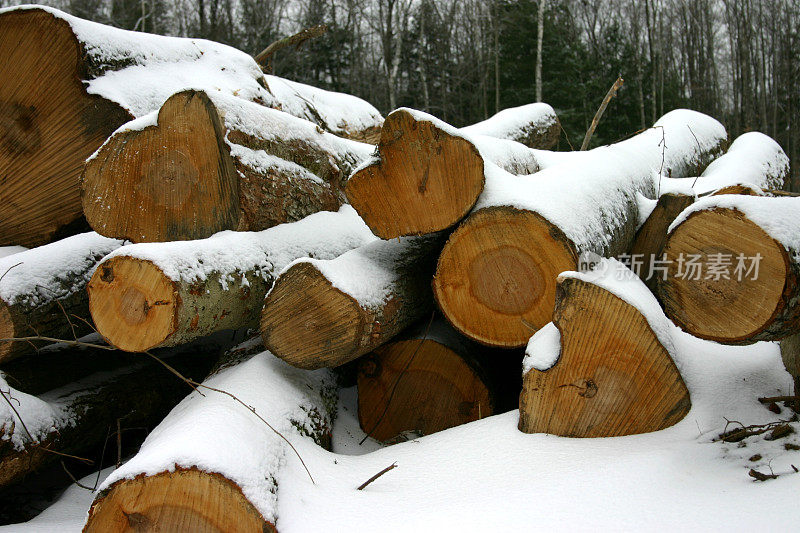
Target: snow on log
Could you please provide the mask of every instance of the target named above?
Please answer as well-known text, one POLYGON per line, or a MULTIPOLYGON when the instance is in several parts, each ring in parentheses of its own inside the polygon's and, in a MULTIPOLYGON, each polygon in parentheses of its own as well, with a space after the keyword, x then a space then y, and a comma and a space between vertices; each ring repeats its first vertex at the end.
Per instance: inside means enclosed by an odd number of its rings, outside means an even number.
POLYGON ((15 341, 6 339, 36 336, 75 339, 90 332, 88 301, 86 286, 98 263, 104 256, 121 246, 123 242, 90 232, 67 238, 57 242, 28 250, 0 259, 0 340, 0 363, 34 351, 44 341, 15 341))
POLYGON ((601 263, 606 272, 566 272, 557 278, 557 297, 552 322, 538 331, 529 341, 524 362, 523 390, 520 396, 520 430, 527 433, 547 433, 570 437, 610 437, 657 431, 675 424, 687 414, 691 406, 689 392, 672 357, 675 351, 669 336, 669 323, 652 295, 633 273, 612 259, 601 263))
MULTIPOLYGON (((81 456, 103 446, 109 431, 122 418, 126 427, 153 426, 191 390, 160 364, 152 359, 105 351, 102 357, 105 361, 94 372, 78 380, 45 392, 30 393, 17 388, 17 373, 0 373, 0 389, 16 409, 11 409, 8 402, 0 402, 0 489, 14 484, 45 465, 64 457, 52 452, 81 456)), ((84 359, 98 360, 84 350, 59 350, 54 366, 39 365, 25 374, 24 379, 38 389, 41 383, 54 380, 49 374, 63 369, 71 375, 76 367, 87 369, 84 359)), ((215 348, 206 352, 163 356, 169 365, 192 379, 203 379, 219 355, 215 348)))
POLYGON ((203 40, 158 36, 123 30, 83 20, 51 8, 36 5, 0 9, 0 80, 0 173, 4 180, 0 205, 0 244, 41 245, 74 225, 82 217, 79 181, 84 162, 121 124, 159 108, 170 95, 187 87, 208 89, 267 104, 274 99, 263 86, 263 75, 254 60, 246 54, 227 46, 203 40))
MULTIPOLYGON (((502 357, 514 361, 508 354, 497 354, 461 336, 440 317, 433 321, 423 320, 421 324, 388 343, 376 348, 374 352, 360 359, 357 382, 358 390, 358 417, 362 430, 377 441, 386 442, 397 438, 410 431, 417 435, 427 435, 495 414, 502 386, 496 368, 508 365, 496 360, 502 357)), ((510 370, 509 375, 518 375, 518 366, 510 370)))
POLYGON ((561 129, 560 122, 553 108, 548 104, 539 102, 502 110, 488 119, 461 129, 462 133, 472 136, 481 135, 503 139, 513 140, 531 148, 542 149, 551 149, 557 144, 561 129))
POLYGON ((658 290, 668 316, 683 329, 698 337, 723 343, 746 344, 762 340, 778 340, 800 331, 800 232, 797 227, 800 216, 800 197, 774 197, 731 195, 703 197, 681 213, 670 227, 664 250, 668 270, 666 276, 658 281, 658 290))
POLYGON ((313 123, 232 96, 188 90, 172 95, 159 110, 121 127, 86 164, 83 180, 83 205, 87 220, 101 234, 126 238, 136 242, 155 242, 204 238, 224 229, 258 231, 282 223, 297 220, 317 211, 338 209, 344 202, 343 186, 352 168, 372 152, 372 146, 341 138, 319 130, 313 123))
POLYGON ((282 473, 288 470, 294 476, 308 476, 285 441, 260 418, 291 441, 310 439, 326 447, 330 440, 331 423, 336 404, 335 381, 328 370, 309 372, 293 368, 265 351, 243 361, 230 363, 204 381, 205 386, 228 392, 251 407, 252 411, 229 396, 202 388, 203 397, 195 391, 175 408, 147 438, 137 455, 111 474, 103 483, 90 511, 84 532, 138 530, 175 531, 217 531, 258 532, 275 530, 282 473))
POLYGON ((657 177, 661 173, 675 177, 694 174, 720 153, 726 141, 726 131, 720 123, 708 116, 688 110, 677 110, 666 114, 650 129, 628 140, 582 153, 531 176, 513 176, 495 167, 474 211, 451 235, 440 256, 433 285, 438 306, 454 327, 467 336, 482 343, 500 347, 523 347, 531 334, 550 321, 555 299, 555 279, 560 272, 577 269, 579 258, 584 254, 615 256, 629 251, 639 222, 640 198, 655 198, 657 177))
POLYGON ((340 366, 372 350, 431 312, 433 305, 429 281, 445 236, 439 234, 388 241, 377 240, 344 254, 334 260, 299 259, 280 274, 264 303, 261 318, 261 331, 265 346, 278 357, 297 367, 309 369, 340 366))
POLYGON ((328 91, 297 82, 270 75, 264 75, 267 88, 278 102, 277 108, 283 111, 315 123, 327 131, 339 136, 373 145, 378 142, 381 127, 384 119, 378 110, 367 102, 355 96, 343 93, 328 91))
POLYGON ((113 345, 125 351, 143 351, 154 347, 179 345, 220 330, 247 327, 257 327, 264 298, 276 276, 286 265, 301 257, 333 258, 375 238, 350 206, 343 206, 338 213, 320 212, 297 222, 284 224, 259 232, 222 232, 205 240, 133 244, 121 248, 102 260, 88 286, 90 312, 97 329, 113 345))
POLYGON ((532 174, 549 165, 571 159, 570 155, 531 149, 517 142, 473 133, 484 130, 494 135, 508 134, 513 137, 517 124, 511 122, 512 127, 491 129, 498 124, 489 119, 489 125, 481 123, 459 130, 432 116, 416 110, 402 108, 393 112, 386 118, 378 145, 378 156, 367 161, 355 171, 348 181, 345 189, 348 199, 377 236, 386 239, 407 235, 418 235, 443 230, 453 226, 470 211, 484 187, 486 171, 496 165, 515 175, 532 174))

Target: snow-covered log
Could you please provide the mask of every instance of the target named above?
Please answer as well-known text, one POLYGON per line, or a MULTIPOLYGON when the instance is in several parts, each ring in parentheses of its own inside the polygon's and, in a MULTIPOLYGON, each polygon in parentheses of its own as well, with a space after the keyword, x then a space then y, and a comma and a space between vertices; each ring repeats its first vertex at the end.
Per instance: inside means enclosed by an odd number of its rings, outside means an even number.
POLYGON ((264 303, 261 318, 261 331, 265 345, 271 352, 294 366, 309 369, 340 366, 372 350, 431 312, 433 307, 430 284, 436 257, 441 249, 445 235, 435 234, 389 241, 376 240, 332 260, 299 259, 280 274, 264 303))
POLYGON ((147 438, 137 455, 111 474, 103 483, 90 511, 84 531, 95 532, 138 530, 163 531, 221 531, 252 532, 275 531, 281 478, 287 469, 295 476, 308 476, 298 458, 280 435, 296 443, 303 438, 324 446, 330 442, 331 425, 336 405, 335 381, 328 370, 309 372, 293 368, 265 351, 243 361, 230 363, 202 383, 206 386, 225 391, 236 397, 242 404, 227 395, 205 388, 191 394, 169 414, 147 438))
POLYGON ((389 114, 384 123, 378 145, 378 155, 367 161, 354 172, 346 184, 346 197, 376 234, 385 239, 408 235, 418 235, 448 229, 467 215, 484 188, 486 172, 496 165, 513 174, 532 174, 551 164, 569 159, 570 155, 531 149, 515 141, 466 132, 485 131, 494 135, 507 134, 514 135, 517 127, 492 129, 494 122, 482 123, 459 130, 432 116, 416 110, 401 108, 389 114))
POLYGON ((660 173, 677 177, 695 174, 722 151, 726 140, 725 127, 710 117, 687 109, 667 113, 650 129, 628 140, 575 155, 568 161, 547 168, 532 176, 513 176, 495 167, 474 211, 451 235, 440 256, 433 285, 438 306, 454 327, 467 336, 482 343, 502 347, 523 347, 531 334, 550 321, 555 297, 555 279, 560 272, 577 269, 580 255, 588 253, 604 256, 615 256, 629 251, 638 225, 641 197, 655 199, 657 180, 660 173))
POLYGON ((57 242, 28 250, 0 259, 0 340, 0 363, 33 351, 45 343, 41 341, 15 341, 6 339, 36 336, 75 339, 91 331, 88 324, 89 314, 86 286, 98 263, 105 255, 122 246, 123 242, 90 232, 67 238, 57 242))
MULTIPOLYGON (((115 428, 118 420, 123 418, 125 427, 152 427, 191 390, 158 362, 151 359, 104 351, 103 358, 114 363, 118 368, 108 368, 108 363, 101 364, 95 372, 76 381, 45 392, 29 393, 17 383, 18 373, 0 374, 0 390, 10 403, 0 401, 0 489, 13 484, 51 462, 64 458, 60 453, 82 457, 102 446, 111 428, 115 428)), ((174 368, 191 379, 202 379, 219 356, 216 348, 207 352, 196 350, 191 354, 161 355, 174 368)), ((58 353, 57 366, 39 365, 23 378, 37 388, 42 383, 54 379, 50 374, 64 367, 69 374, 75 367, 86 368, 85 359, 90 356, 83 350, 68 350, 58 353)), ((94 461, 98 457, 85 457, 94 461)))
MULTIPOLYGON (((492 356, 488 349, 470 341, 456 332, 441 318, 432 321, 425 319, 421 324, 388 343, 381 346, 360 360, 357 383, 358 389, 358 417, 362 430, 377 441, 387 442, 409 431, 419 435, 426 435, 495 414, 499 391, 499 386, 492 356)), ((518 375, 518 366, 511 371, 518 375)))
POLYGON ((732 195, 703 197, 681 213, 670 227, 664 250, 668 270, 666 277, 658 279, 658 290, 668 316, 678 325, 695 336, 724 343, 747 344, 762 340, 779 340, 800 330, 800 197, 775 197, 732 195))
POLYGON ((326 131, 342 137, 374 145, 378 142, 381 127, 384 119, 378 110, 366 101, 349 94, 329 91, 271 75, 264 75, 267 88, 279 103, 276 108, 293 115, 314 122, 326 131))
POLYGON ((259 232, 222 232, 204 240, 133 244, 118 249, 101 262, 88 285, 90 311, 97 329, 113 345, 125 351, 143 351, 154 347, 179 345, 220 330, 258 326, 261 308, 275 277, 286 265, 301 257, 332 259, 375 238, 350 206, 343 206, 338 213, 320 212, 297 222, 284 224, 259 232))
POLYGON ((488 119, 460 129, 464 133, 471 136, 480 135, 516 141, 529 147, 544 150, 553 148, 557 144, 561 129, 560 122, 554 109, 548 104, 539 102, 502 110, 488 119))
POLYGON ((225 229, 257 231, 282 223, 297 220, 317 211, 338 209, 344 202, 343 185, 353 167, 371 154, 372 147, 324 132, 311 122, 232 96, 188 90, 172 95, 159 110, 121 127, 86 164, 83 180, 83 208, 89 223, 101 234, 126 238, 136 242, 154 242, 205 238, 225 229))
POLYGON ((565 273, 557 278, 558 293, 552 320, 529 340, 523 365, 523 390, 520 396, 519 430, 528 433, 547 433, 571 437, 602 437, 628 435, 655 431, 677 424, 688 412, 691 405, 689 392, 671 355, 674 350, 669 335, 669 323, 651 293, 631 271, 612 260, 600 264, 607 272, 565 273))
POLYGON ((51 240, 55 234, 81 217, 79 178, 85 160, 122 124, 159 108, 170 95, 187 87, 203 88, 266 104, 275 100, 263 86, 263 75, 254 60, 246 54, 227 46, 203 40, 157 36, 122 30, 83 20, 54 9, 40 6, 22 6, 0 10, 0 80, 0 129, 3 141, 0 145, 0 173, 4 178, 0 208, 0 244, 40 245, 51 240))

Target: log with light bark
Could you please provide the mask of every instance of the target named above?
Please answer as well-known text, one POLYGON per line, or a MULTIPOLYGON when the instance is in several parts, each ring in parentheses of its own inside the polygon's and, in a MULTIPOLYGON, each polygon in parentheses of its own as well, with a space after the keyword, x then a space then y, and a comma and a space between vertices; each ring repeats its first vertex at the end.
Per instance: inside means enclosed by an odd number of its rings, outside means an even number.
POLYGON ((281 223, 298 220, 317 211, 338 209, 344 202, 343 185, 352 168, 371 153, 372 147, 324 132, 308 121, 231 96, 217 93, 188 90, 172 95, 159 110, 120 128, 86 164, 83 180, 83 205, 87 220, 101 234, 129 239, 135 242, 154 242, 205 238, 224 229, 259 231, 281 223))
POLYGON ((480 135, 516 141, 528 147, 545 150, 553 148, 557 144, 561 130, 560 122, 553 108, 547 104, 540 102, 502 110, 486 120, 461 129, 462 132, 468 135, 480 135))
POLYGON ((86 286, 100 260, 106 255, 121 246, 123 242, 90 232, 25 251, 0 259, 0 340, 0 364, 34 351, 48 342, 39 340, 12 340, 33 336, 52 337, 72 340, 91 332, 86 286))
POLYGON ((292 368, 265 351, 243 361, 230 363, 204 381, 202 387, 179 404, 147 438, 139 453, 104 481, 92 506, 84 530, 108 532, 138 530, 173 531, 221 531, 254 532, 273 531, 278 517, 279 482, 286 475, 298 480, 310 478, 298 457, 277 432, 295 443, 306 438, 326 447, 330 444, 331 423, 336 404, 335 381, 328 370, 308 372, 292 368), (209 388, 225 391, 236 397, 241 403, 209 388))
POLYGON ((459 130, 432 116, 416 110, 402 108, 392 112, 384 122, 376 156, 358 168, 348 181, 346 187, 347 198, 376 234, 385 239, 408 235, 418 235, 443 230, 453 226, 470 211, 484 187, 486 172, 496 165, 513 174, 531 174, 547 166, 570 159, 570 155, 531 149, 515 141, 477 134, 482 131, 498 135, 502 133, 513 135, 517 125, 514 120, 508 129, 498 127, 509 118, 476 125, 459 130))
POLYGON ((778 340, 800 331, 800 231, 796 228, 800 215, 800 197, 776 197, 724 195, 703 198, 682 212, 672 225, 664 249, 668 267, 667 277, 658 280, 658 290, 668 316, 679 326, 695 336, 723 343, 740 344, 778 340))
POLYGON ((520 388, 510 376, 519 376, 519 360, 515 354, 499 353, 464 338, 439 317, 432 321, 427 319, 396 339, 375 349, 372 353, 360 359, 357 382, 358 390, 358 417, 362 430, 371 437, 382 442, 391 441, 410 431, 419 436, 425 435, 493 415, 503 408, 503 396, 510 392, 516 399, 520 388))
POLYGON ((294 366, 309 369, 340 366, 372 350, 431 312, 433 305, 430 287, 430 278, 445 235, 435 234, 389 241, 377 240, 332 260, 305 259, 297 261, 280 274, 264 303, 260 327, 265 346, 273 353, 294 366))
POLYGON ((578 269, 579 257, 590 254, 605 257, 629 252, 639 221, 640 197, 655 198, 656 178, 660 172, 677 177, 693 173, 720 153, 726 141, 725 127, 710 117, 689 110, 676 110, 664 116, 650 129, 626 141, 574 155, 572 160, 546 169, 532 176, 511 176, 496 167, 474 211, 451 235, 440 256, 433 285, 438 306, 454 327, 468 337, 485 344, 501 347, 519 347, 524 345, 531 334, 550 321, 555 299, 555 279, 560 272, 578 269))
POLYGON ((315 123, 326 131, 342 137, 374 145, 378 142, 384 118, 376 108, 364 100, 349 94, 324 90, 319 88, 267 74, 264 78, 267 88, 277 101, 275 108, 315 123))
MULTIPOLYGON (((86 458, 93 461, 99 457, 85 457, 87 453, 94 452, 117 427, 118 420, 123 420, 124 427, 153 427, 191 390, 158 362, 147 357, 106 351, 103 357, 108 361, 91 374, 76 381, 46 392, 38 392, 35 396, 17 388, 14 374, 3 375, 0 381, 2 393, 15 406, 13 411, 7 402, 0 402, 0 489, 12 485, 54 461, 66 459, 64 454, 86 458), (111 365, 119 368, 102 368, 111 365)), ((198 348, 191 353, 174 355, 160 354, 169 365, 191 379, 202 379, 218 358, 218 351, 198 348)), ((25 378, 35 386, 53 377, 47 375, 70 363, 85 369, 84 358, 92 355, 83 350, 62 350, 56 365, 49 367, 40 366, 25 378)))
POLYGON ((277 274, 295 259, 308 256, 329 259, 376 239, 350 206, 343 206, 338 213, 320 212, 297 222, 284 224, 259 232, 224 232, 203 240, 128 245, 107 256, 99 265, 88 285, 89 308, 96 327, 109 343, 125 351, 144 351, 154 347, 179 345, 220 330, 258 326, 263 301, 277 274))
POLYGON ((169 95, 186 87, 206 87, 267 104, 275 100, 263 86, 263 76, 257 64, 248 55, 226 46, 202 40, 156 36, 109 27, 80 19, 51 8, 26 6, 0 10, 0 104, 0 173, 3 183, 0 193, 0 244, 41 245, 62 233, 86 226, 78 222, 82 215, 79 182, 84 162, 118 127, 132 119, 157 109, 169 95))
POLYGON ((651 293, 630 271, 606 265, 611 270, 604 279, 595 274, 564 273, 558 279, 558 294, 552 321, 530 338, 524 362, 523 390, 520 396, 519 430, 528 433, 547 433, 570 437, 610 437, 655 431, 677 424, 688 412, 691 405, 689 393, 669 350, 668 323, 651 293), (629 279, 622 281, 621 275, 627 275, 629 279))

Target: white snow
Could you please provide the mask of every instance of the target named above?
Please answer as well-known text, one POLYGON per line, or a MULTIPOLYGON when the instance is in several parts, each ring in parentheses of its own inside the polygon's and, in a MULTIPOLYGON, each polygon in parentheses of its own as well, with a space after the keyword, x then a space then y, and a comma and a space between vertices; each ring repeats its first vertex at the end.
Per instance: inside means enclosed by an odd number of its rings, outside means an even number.
POLYGON ((122 246, 123 242, 118 240, 104 237, 94 232, 90 232, 70 237, 47 245, 16 253, 0 260, 0 299, 10 304, 23 303, 28 306, 36 306, 84 289, 95 269, 97 264, 105 255, 122 246))
POLYGON ((28 249, 28 248, 21 246, 15 245, 10 246, 4 246, 0 247, 0 259, 24 251, 28 249))
POLYGON ((222 231, 206 239, 165 243, 140 243, 128 245, 108 255, 107 259, 122 255, 149 261, 161 269, 164 274, 172 280, 190 282, 207 279, 213 273, 231 274, 258 270, 265 279, 280 271, 291 262, 300 257, 312 256, 330 259, 376 238, 351 206, 345 205, 337 212, 319 212, 296 222, 283 224, 258 232, 222 231))
POLYGON ((280 103, 280 109, 297 117, 303 118, 312 122, 318 122, 317 116, 324 121, 324 127, 336 135, 346 135, 367 130, 371 128, 381 128, 383 121, 383 117, 375 107, 360 98, 348 94, 324 90, 308 85, 269 75, 264 76, 268 88, 280 103))
POLYGON ((551 322, 550 322, 537 331, 528 342, 523 360, 523 374, 533 369, 541 371, 547 370, 556 364, 560 356, 561 346, 561 334, 557 327, 551 322))
POLYGON ((461 128, 462 132, 468 135, 480 135, 505 139, 522 139, 534 132, 549 129, 558 119, 555 111, 549 104, 539 102, 502 110, 486 120, 461 128))
POLYGON ((69 416, 61 406, 53 404, 15 389, 8 384, 4 375, 0 371, 0 393, 7 398, 0 402, 0 441, 4 446, 8 441, 15 450, 20 451, 27 444, 41 441, 51 432, 69 423, 69 416))
POLYGON ((693 213, 705 210, 710 210, 722 208, 738 210, 744 214, 748 219, 756 224, 774 239, 782 244, 800 260, 800 232, 797 227, 800 222, 800 197, 775 197, 732 195, 707 196, 700 199, 680 213, 670 226, 667 233, 670 233, 693 213))

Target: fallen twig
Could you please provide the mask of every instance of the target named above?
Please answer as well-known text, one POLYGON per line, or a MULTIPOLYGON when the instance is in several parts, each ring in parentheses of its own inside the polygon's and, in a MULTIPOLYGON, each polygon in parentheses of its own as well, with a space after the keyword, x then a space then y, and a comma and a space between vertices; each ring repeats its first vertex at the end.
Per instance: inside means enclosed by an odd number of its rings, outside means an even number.
POLYGON ((397 467, 397 463, 396 462, 391 465, 385 468, 370 478, 365 482, 356 489, 358 490, 362 490, 370 484, 386 473, 393 469, 397 467))
POLYGON ((594 117, 586 134, 580 149, 582 152, 588 148, 592 136, 598 124, 610 101, 616 94, 620 87, 623 85, 624 81, 622 77, 618 77, 604 98, 594 117))

